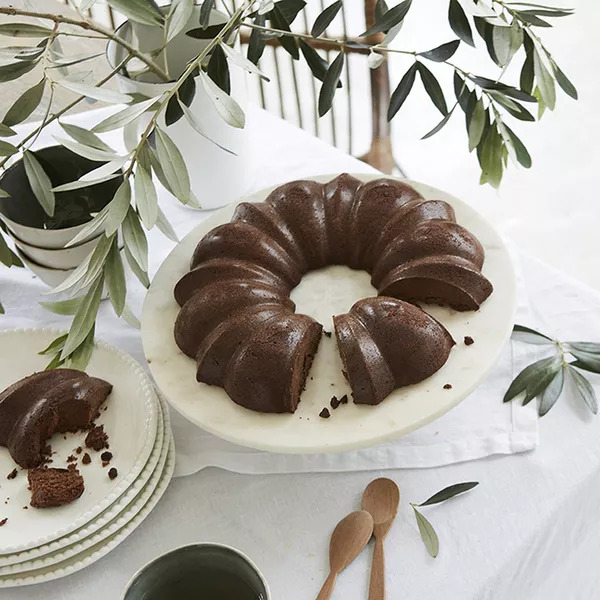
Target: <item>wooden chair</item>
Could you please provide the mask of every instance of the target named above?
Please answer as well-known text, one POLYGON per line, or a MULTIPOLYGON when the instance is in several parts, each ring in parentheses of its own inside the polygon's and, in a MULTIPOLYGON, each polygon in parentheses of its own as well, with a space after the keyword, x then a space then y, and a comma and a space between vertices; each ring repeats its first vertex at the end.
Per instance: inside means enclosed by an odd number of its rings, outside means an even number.
MULTIPOLYGON (((270 51, 261 57, 261 66, 272 78, 269 84, 258 78, 250 78, 251 83, 250 90, 251 99, 264 108, 328 141, 352 155, 356 153, 357 128, 364 126, 364 118, 370 102, 371 130, 363 135, 362 144, 369 149, 358 158, 387 174, 398 173, 405 175, 393 156, 390 124, 387 120, 387 108, 390 95, 390 80, 387 60, 375 71, 368 68, 366 58, 367 50, 359 48, 347 48, 347 59, 342 88, 337 92, 333 107, 329 114, 321 120, 318 116, 318 94, 321 84, 315 81, 304 62, 292 60, 281 46, 277 37, 267 41, 270 51), (356 111, 355 103, 361 103, 361 111, 356 111)), ((342 32, 336 31, 334 37, 361 42, 377 43, 382 41, 384 34, 377 34, 366 40, 347 36, 347 11, 358 6, 358 2, 346 2, 334 23, 341 22, 342 32)), ((109 6, 94 5, 91 17, 115 28, 119 21, 109 6)), ((316 11, 310 18, 314 18, 325 6, 325 0, 311 0, 298 19, 304 19, 304 30, 309 31, 308 9, 316 11)), ((364 19, 359 26, 370 27, 374 21, 376 0, 364 0, 364 19)), ((308 42, 329 60, 337 50, 317 40, 308 42)), ((242 44, 248 44, 249 32, 245 29, 241 36, 242 44)), ((222 0, 234 11, 238 0, 222 0)))

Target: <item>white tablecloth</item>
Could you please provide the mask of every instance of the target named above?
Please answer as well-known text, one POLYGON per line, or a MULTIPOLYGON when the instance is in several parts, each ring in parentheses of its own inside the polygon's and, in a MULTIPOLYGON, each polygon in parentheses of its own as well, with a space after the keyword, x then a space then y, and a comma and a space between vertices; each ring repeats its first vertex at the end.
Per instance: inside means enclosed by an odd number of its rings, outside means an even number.
MULTIPOLYGON (((596 598, 600 579, 594 557, 600 546, 600 422, 566 396, 540 424, 540 446, 533 452, 426 469, 386 470, 385 475, 396 480, 402 491, 402 507, 387 540, 388 598, 528 600, 568 600, 596 598), (408 502, 419 502, 448 484, 475 479, 482 484, 467 496, 427 510, 427 515, 435 525, 440 538, 440 556, 434 561, 424 551, 408 502)), ((380 472, 270 475, 242 475, 211 468, 173 482, 161 503, 139 529, 109 556, 80 573, 58 581, 34 587, 3 591, 1 597, 10 600, 51 598, 56 600, 117 598, 129 577, 138 567, 159 554, 181 544, 199 541, 216 541, 231 544, 250 554, 264 571, 276 600, 298 600, 315 597, 327 570, 327 547, 330 530, 341 517, 358 507, 363 488, 380 472)), ((262 161, 255 188, 302 176, 343 171, 370 171, 367 166, 260 111, 251 111, 254 143, 262 161)), ((600 296, 526 256, 523 265, 536 326, 563 339, 600 339, 600 296)), ((0 294, 9 314, 3 317, 2 326, 61 325, 65 322, 30 303, 30 312, 15 323, 9 313, 23 302, 23 296, 39 294, 39 284, 26 272, 19 273, 19 287, 15 286, 15 274, 0 270, 0 294)), ((367 598, 369 552, 363 553, 340 578, 334 598, 367 598)), ((195 224, 199 216, 173 204, 168 213, 182 236, 195 224)), ((141 357, 139 332, 123 328, 119 344, 141 357)), ((98 334, 111 342, 110 332, 115 324, 109 308, 103 306, 98 334)), ((137 288, 132 304, 139 309, 143 293, 137 288)), ((155 270, 163 256, 151 255, 151 269, 155 270)), ((478 198, 463 198, 476 205, 478 198)))

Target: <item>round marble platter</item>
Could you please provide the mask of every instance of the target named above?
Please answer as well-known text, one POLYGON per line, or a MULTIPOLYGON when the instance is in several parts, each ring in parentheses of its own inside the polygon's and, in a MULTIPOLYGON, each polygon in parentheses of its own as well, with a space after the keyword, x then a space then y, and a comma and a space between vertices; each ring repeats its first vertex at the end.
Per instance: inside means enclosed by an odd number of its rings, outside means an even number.
MULTIPOLYGON (((276 453, 322 453, 352 450, 379 444, 406 434, 436 419, 457 405, 473 391, 494 365, 512 330, 515 307, 515 276, 509 253, 498 233, 479 213, 462 201, 440 190, 418 182, 407 181, 427 199, 441 199, 452 205, 458 222, 475 234, 485 248, 486 256, 483 272, 494 286, 494 291, 478 311, 462 312, 431 305, 423 305, 424 309, 445 325, 457 343, 444 366, 431 377, 417 384, 397 389, 377 406, 355 405, 351 401, 350 388, 344 377, 334 335, 323 336, 297 410, 294 414, 268 414, 255 412, 236 405, 221 388, 197 382, 195 361, 183 354, 174 343, 173 326, 180 308, 173 297, 174 284, 188 271, 190 258, 198 241, 215 226, 229 221, 236 205, 223 208, 204 221, 184 238, 161 265, 146 296, 142 317, 142 336, 145 354, 154 379, 170 404, 185 417, 207 431, 235 444, 276 453), (333 411, 329 406, 332 396, 339 398, 346 393, 350 402, 333 411), (318 415, 324 407, 329 407, 332 416, 326 420, 318 415), (469 347, 462 342, 465 336, 473 337, 475 343, 469 347)), ((332 315, 347 312, 356 300, 376 295, 368 273, 341 266, 332 266, 308 273, 291 293, 297 312, 308 314, 318 320, 327 332, 333 332, 332 315)), ((248 202, 263 202, 274 186, 242 199, 248 202)), ((310 177, 319 182, 329 181, 337 175, 310 177)), ((368 181, 381 176, 356 174, 357 179, 368 181)))
MULTIPOLYGON (((52 542, 86 525, 118 500, 140 476, 152 453, 157 435, 160 410, 154 389, 144 369, 129 355, 103 342, 96 342, 86 373, 106 380, 113 384, 113 389, 102 408, 96 423, 103 424, 109 436, 110 451, 114 454, 110 465, 117 468, 119 476, 112 481, 108 476, 108 467, 102 467, 100 453, 87 449, 93 461, 88 465, 81 465, 82 454, 76 455, 75 448, 84 446, 85 432, 53 436, 50 442, 53 451, 51 467, 66 468, 69 454, 77 457, 77 465, 85 480, 85 491, 78 500, 58 508, 36 509, 29 506, 31 497, 28 489, 27 472, 14 463, 7 449, 0 446, 0 519, 7 518, 0 535, 0 555, 13 554, 52 542), (5 478, 16 466, 18 475, 10 481, 5 478)), ((52 329, 20 329, 0 332, 0 390, 34 372, 44 369, 50 358, 37 354, 62 332, 52 329)))

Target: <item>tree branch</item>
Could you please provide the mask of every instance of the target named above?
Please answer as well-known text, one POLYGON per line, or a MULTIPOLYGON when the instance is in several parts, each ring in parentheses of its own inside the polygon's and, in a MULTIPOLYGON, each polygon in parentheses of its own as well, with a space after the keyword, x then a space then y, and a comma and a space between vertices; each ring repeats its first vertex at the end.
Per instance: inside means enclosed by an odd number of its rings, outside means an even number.
POLYGON ((4 14, 10 16, 22 16, 39 18, 52 21, 56 24, 67 24, 75 26, 98 33, 124 47, 132 56, 137 58, 146 64, 150 70, 160 77, 164 81, 170 81, 164 70, 162 69, 132 45, 118 36, 113 32, 87 20, 74 19, 66 16, 27 10, 11 7, 0 7, 0 14, 4 14))

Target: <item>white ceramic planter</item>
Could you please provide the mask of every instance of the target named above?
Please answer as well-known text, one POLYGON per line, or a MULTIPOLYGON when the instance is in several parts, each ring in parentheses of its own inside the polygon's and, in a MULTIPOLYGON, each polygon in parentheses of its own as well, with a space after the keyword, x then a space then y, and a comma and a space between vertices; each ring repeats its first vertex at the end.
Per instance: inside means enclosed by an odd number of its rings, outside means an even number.
MULTIPOLYGON (((185 117, 167 127, 164 120, 164 112, 159 119, 159 125, 166 130, 182 154, 188 169, 192 190, 204 209, 212 209, 231 203, 248 192, 251 184, 250 175, 254 170, 247 141, 247 129, 232 128, 221 118, 200 82, 197 78, 196 93, 190 108, 206 135, 234 153, 230 154, 197 133, 188 123, 185 117)), ((208 42, 186 36, 184 32, 199 26, 199 7, 196 8, 188 24, 167 46, 168 65, 171 75, 181 74, 188 60, 197 55, 208 42)), ((157 83, 153 73, 148 73, 135 80, 121 74, 116 76, 119 87, 125 93, 137 92, 153 98, 169 89, 171 84, 157 83)), ((146 52, 162 45, 162 29, 135 24, 136 44, 146 52)), ((247 96, 245 72, 237 66, 230 64, 231 94, 244 110, 247 103, 247 96)), ((113 69, 126 55, 121 46, 111 41, 107 47, 107 58, 113 69)), ((131 23, 127 22, 118 29, 118 34, 129 40, 134 34, 131 23)), ((216 10, 212 12, 210 24, 217 24, 226 21, 226 16, 216 10)), ((138 122, 137 137, 145 128, 149 119, 140 118, 138 122)))

